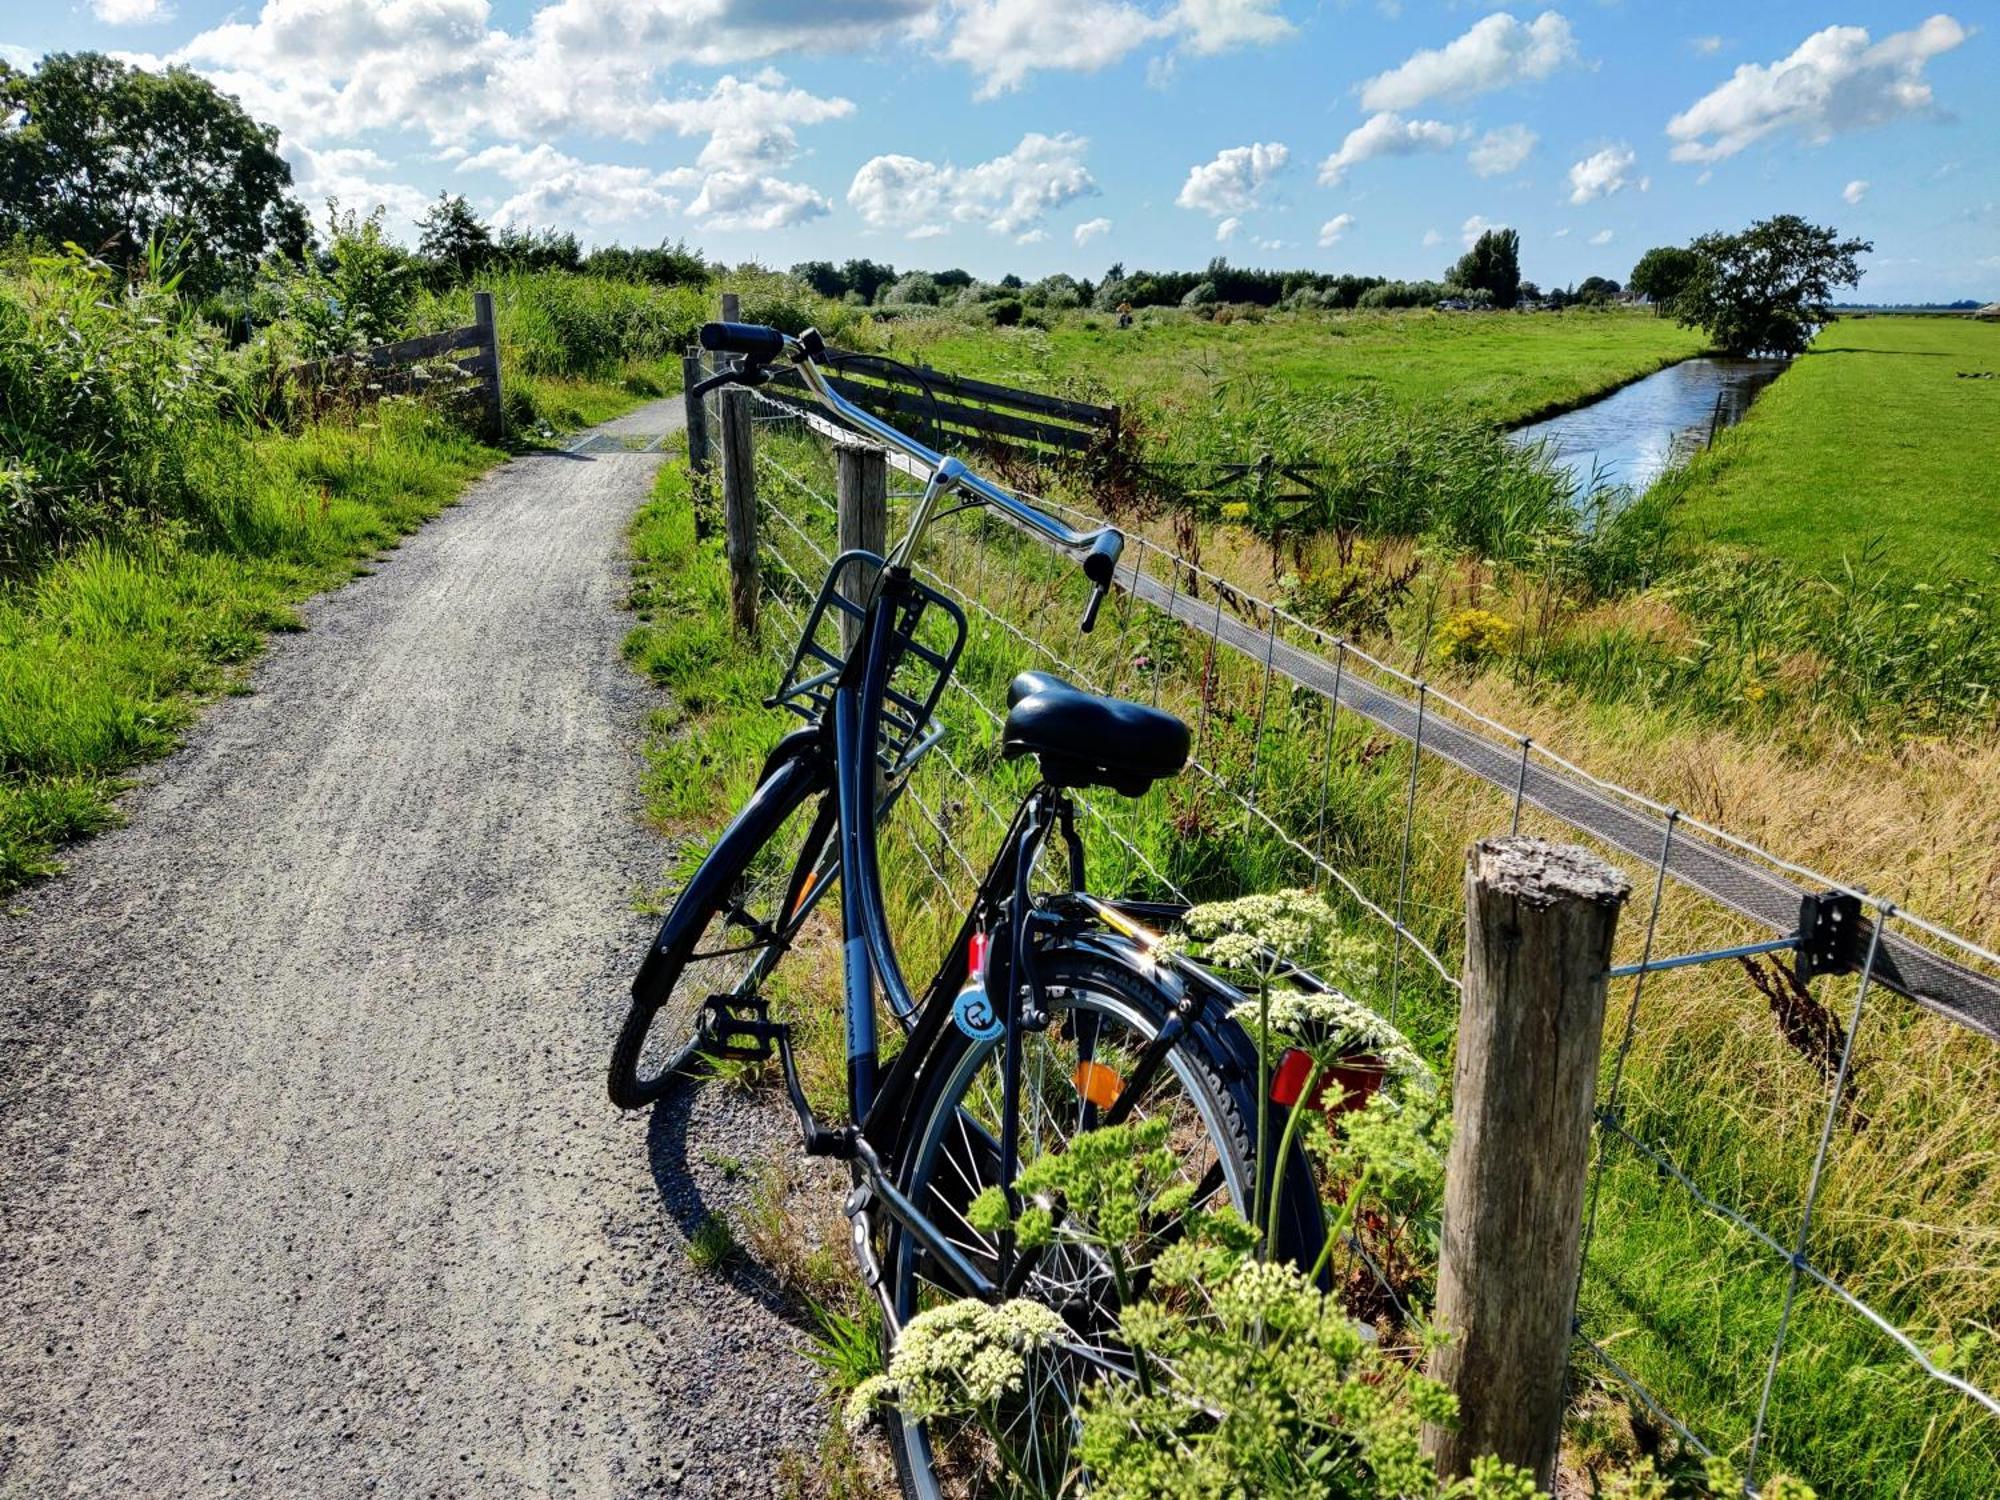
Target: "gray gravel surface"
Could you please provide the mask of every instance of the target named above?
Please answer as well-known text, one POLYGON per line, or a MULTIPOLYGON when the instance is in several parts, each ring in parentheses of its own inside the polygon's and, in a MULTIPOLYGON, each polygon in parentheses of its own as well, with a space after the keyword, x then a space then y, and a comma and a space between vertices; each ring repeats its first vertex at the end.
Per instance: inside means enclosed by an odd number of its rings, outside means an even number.
MULTIPOLYGON (((651 929, 630 907, 663 853, 638 821, 637 744, 650 690, 620 662, 625 522, 647 491, 658 454, 607 452, 515 458, 363 578, 307 607, 308 632, 276 642, 243 696, 215 704, 182 751, 149 771, 126 804, 129 825, 73 850, 67 875, 18 896, 0 937, 0 1496, 590 1496, 769 1494, 782 1449, 811 1448, 824 1420, 802 1335, 751 1265, 707 1276, 685 1258, 685 1232, 748 1191, 707 1164, 711 1150, 754 1161, 795 1147, 768 1108, 713 1090, 659 1120, 618 1115, 603 1097, 603 1063, 630 971, 651 929)), ((679 414, 669 401, 612 424, 621 435, 664 432, 679 414)))

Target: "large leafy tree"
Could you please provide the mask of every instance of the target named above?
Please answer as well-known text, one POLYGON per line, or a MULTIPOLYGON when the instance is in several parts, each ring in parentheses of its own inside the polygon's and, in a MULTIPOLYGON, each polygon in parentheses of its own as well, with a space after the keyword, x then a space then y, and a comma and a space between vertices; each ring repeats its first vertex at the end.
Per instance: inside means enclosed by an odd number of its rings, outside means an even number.
POLYGON ((278 131, 256 122, 231 98, 184 67, 148 72, 97 53, 47 55, 32 74, 0 64, 0 231, 57 243, 72 242, 115 263, 136 263, 154 240, 176 252, 188 286, 204 292, 243 278, 272 249, 296 256, 304 249, 309 227, 304 209, 290 195, 291 171, 278 152, 278 131))
POLYGON ((1512 308, 1520 295, 1519 233, 1512 228, 1484 231, 1471 247, 1446 274, 1447 283, 1469 290, 1482 290, 1490 293, 1495 304, 1502 308, 1512 308))
POLYGON ((421 222, 418 254, 436 269, 439 281, 465 281, 484 269, 497 253, 490 230, 462 195, 448 195, 441 190, 437 200, 430 206, 421 222))
POLYGON ((1840 240, 1833 229, 1811 224, 1795 215, 1779 215, 1755 224, 1738 234, 1710 233, 1693 241, 1694 269, 1674 301, 1675 316, 1685 325, 1702 327, 1730 354, 1765 352, 1789 355, 1800 353, 1817 328, 1836 318, 1829 300, 1835 287, 1854 287, 1862 276, 1857 257, 1872 250, 1872 243, 1859 239, 1840 240))
POLYGON ((1699 259, 1693 250, 1679 246, 1660 246, 1647 251, 1635 265, 1627 281, 1630 291, 1649 299, 1663 316, 1672 311, 1672 304, 1694 275, 1699 259))

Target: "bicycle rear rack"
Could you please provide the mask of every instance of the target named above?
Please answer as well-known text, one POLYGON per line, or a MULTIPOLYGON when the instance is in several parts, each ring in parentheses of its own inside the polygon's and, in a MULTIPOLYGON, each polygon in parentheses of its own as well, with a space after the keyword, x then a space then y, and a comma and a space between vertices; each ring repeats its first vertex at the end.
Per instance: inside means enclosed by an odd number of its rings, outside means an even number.
MULTIPOLYGON (((892 626, 889 679, 882 708, 881 736, 876 750, 886 772, 894 770, 923 735, 964 648, 968 631, 966 616, 951 600, 912 578, 892 626)), ((847 660, 841 622, 864 620, 885 562, 879 555, 856 548, 835 558, 819 591, 778 690, 765 701, 767 707, 784 708, 817 725, 824 718, 847 660)))

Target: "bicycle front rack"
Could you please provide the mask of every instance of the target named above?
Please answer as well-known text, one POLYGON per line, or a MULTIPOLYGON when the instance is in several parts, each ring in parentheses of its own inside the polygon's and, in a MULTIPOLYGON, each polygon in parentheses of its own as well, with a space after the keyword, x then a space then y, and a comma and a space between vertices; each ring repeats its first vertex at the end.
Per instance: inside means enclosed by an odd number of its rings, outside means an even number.
MULTIPOLYGON (((913 579, 892 626, 889 673, 877 752, 885 770, 894 769, 924 733, 963 650, 969 632, 966 616, 950 599, 913 579)), ((856 639, 885 562, 879 555, 858 548, 836 556, 819 591, 778 690, 765 701, 767 707, 783 708, 816 725, 824 718, 847 660, 842 622, 854 621, 856 639)))

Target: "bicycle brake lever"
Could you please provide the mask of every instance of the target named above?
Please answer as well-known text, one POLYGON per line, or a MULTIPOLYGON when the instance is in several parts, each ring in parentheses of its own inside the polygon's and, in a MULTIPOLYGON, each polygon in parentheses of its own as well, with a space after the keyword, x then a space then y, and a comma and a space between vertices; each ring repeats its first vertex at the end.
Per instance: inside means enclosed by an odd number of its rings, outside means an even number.
POLYGON ((1080 624, 1081 633, 1091 633, 1094 629, 1099 610, 1109 590, 1110 584, 1106 581, 1095 585, 1080 624))
POLYGON ((758 386, 771 379, 771 372, 761 364, 747 364, 742 366, 724 370, 698 383, 687 395, 697 400, 716 388, 726 385, 758 386))

